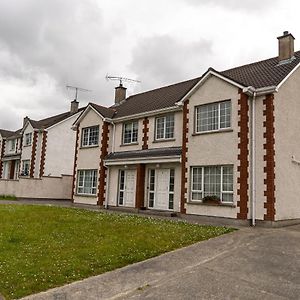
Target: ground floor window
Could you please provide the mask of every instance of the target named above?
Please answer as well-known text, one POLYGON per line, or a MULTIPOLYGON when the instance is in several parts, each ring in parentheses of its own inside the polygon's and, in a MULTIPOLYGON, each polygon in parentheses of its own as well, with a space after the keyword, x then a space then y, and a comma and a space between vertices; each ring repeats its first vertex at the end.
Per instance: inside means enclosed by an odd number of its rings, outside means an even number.
POLYGON ((30 160, 23 160, 22 162, 22 166, 21 175, 24 176, 29 176, 30 162, 30 160))
POLYGON ((207 196, 216 196, 222 202, 233 202, 233 165, 225 165, 223 166, 212 166, 192 167, 191 172, 191 178, 192 176, 191 185, 191 200, 196 201, 202 201, 203 198, 207 196))
POLYGON ((78 194, 91 195, 96 195, 97 187, 97 170, 79 170, 78 173, 78 185, 77 192, 78 194))

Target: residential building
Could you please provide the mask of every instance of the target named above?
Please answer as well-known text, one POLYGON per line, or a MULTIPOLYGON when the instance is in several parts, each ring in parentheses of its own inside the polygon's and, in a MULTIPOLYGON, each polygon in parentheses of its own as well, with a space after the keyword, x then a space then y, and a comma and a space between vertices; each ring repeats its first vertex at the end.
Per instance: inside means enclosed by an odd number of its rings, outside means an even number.
POLYGON ((74 132, 71 129, 72 125, 83 109, 78 107, 79 103, 75 100, 71 102, 71 109, 64 113, 40 120, 33 120, 28 117, 24 118, 24 123, 22 131, 22 146, 20 175, 35 178, 40 178, 44 176, 51 176, 72 175, 73 171, 75 136, 74 132))
POLYGON ((252 220, 253 225, 258 221, 283 221, 300 219, 300 201, 298 196, 300 192, 300 142, 299 138, 300 126, 297 120, 300 110, 298 95, 300 91, 300 51, 294 53, 294 37, 288 31, 278 38, 279 48, 279 56, 220 72, 210 68, 201 77, 131 96, 126 99, 126 89, 121 85, 116 88, 115 104, 109 108, 90 103, 73 125, 77 133, 74 171, 73 202, 103 205, 107 207, 123 207, 162 210, 209 217, 217 217, 241 220, 252 220))
POLYGON ((17 132, 0 129, 0 147, 1 151, 0 156, 0 178, 7 179, 17 179, 18 177, 20 164, 21 148, 22 147, 21 142, 21 137, 20 130, 16 131, 17 132))

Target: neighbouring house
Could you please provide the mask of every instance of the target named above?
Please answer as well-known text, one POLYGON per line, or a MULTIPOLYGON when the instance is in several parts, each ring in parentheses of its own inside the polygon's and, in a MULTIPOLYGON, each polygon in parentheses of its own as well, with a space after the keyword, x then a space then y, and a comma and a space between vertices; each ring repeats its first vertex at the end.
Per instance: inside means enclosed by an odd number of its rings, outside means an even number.
POLYGON ((40 178, 44 176, 50 176, 73 175, 73 168, 75 145, 75 134, 71 129, 72 125, 84 108, 79 108, 79 103, 75 100, 71 102, 71 107, 69 111, 41 120, 33 120, 27 117, 24 118, 24 124, 21 132, 22 136, 22 144, 21 161, 20 176, 28 176, 31 178, 40 178))
POLYGON ((160 210, 207 217, 217 217, 255 222, 260 221, 300 221, 300 141, 299 136, 300 124, 297 120, 300 113, 300 102, 298 98, 300 91, 300 51, 294 53, 294 37, 287 31, 278 38, 279 56, 220 72, 210 68, 201 77, 131 96, 126 98, 126 88, 121 85, 116 88, 115 104, 109 108, 90 103, 74 123, 73 127, 76 131, 76 144, 74 170, 73 202, 92 204, 109 207, 126 207, 139 209, 160 210))
POLYGON ((21 143, 21 137, 20 130, 16 131, 17 132, 0 129, 0 178, 5 179, 17 179, 19 175, 20 160, 22 144, 21 143))

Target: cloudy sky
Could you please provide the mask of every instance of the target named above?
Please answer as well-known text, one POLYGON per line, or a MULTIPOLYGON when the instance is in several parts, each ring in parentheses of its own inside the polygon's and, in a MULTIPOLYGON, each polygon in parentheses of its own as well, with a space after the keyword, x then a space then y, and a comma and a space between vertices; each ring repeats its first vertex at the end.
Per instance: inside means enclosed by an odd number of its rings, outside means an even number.
POLYGON ((35 120, 68 110, 70 101, 74 98, 74 92, 66 89, 65 85, 73 85, 92 90, 91 92, 78 94, 82 106, 91 101, 103 105, 113 105, 114 87, 118 82, 106 82, 105 74, 127 77, 140 80, 139 84, 127 84, 129 94, 135 93, 199 76, 211 66, 220 71, 232 67, 277 55, 277 37, 285 30, 292 32, 296 39, 295 44, 296 50, 300 48, 297 37, 300 41, 299 12, 300 4, 295 0, 156 0, 150 1, 138 0, 0 0, 0 128, 17 129, 21 126, 23 117, 27 115, 35 120))

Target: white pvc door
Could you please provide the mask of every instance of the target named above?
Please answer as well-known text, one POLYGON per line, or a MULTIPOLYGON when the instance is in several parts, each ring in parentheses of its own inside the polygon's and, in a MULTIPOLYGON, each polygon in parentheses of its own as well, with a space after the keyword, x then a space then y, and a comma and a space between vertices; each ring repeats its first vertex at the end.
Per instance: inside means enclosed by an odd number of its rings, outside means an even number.
POLYGON ((126 170, 125 172, 126 176, 125 183, 125 206, 128 206, 133 207, 135 203, 136 184, 136 171, 134 170, 126 170))
POLYGON ((149 192, 149 200, 148 204, 149 208, 151 208, 159 210, 168 210, 170 209, 169 204, 169 196, 170 190, 169 192, 170 184, 170 169, 151 169, 149 175, 149 185, 150 183, 149 192))
POLYGON ((156 195, 154 203, 154 207, 155 209, 164 210, 168 209, 169 197, 169 190, 170 170, 168 169, 158 169, 160 170, 156 170, 156 195))

